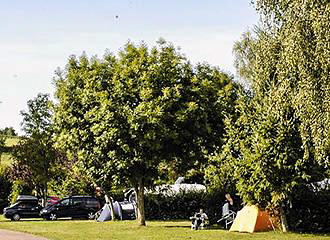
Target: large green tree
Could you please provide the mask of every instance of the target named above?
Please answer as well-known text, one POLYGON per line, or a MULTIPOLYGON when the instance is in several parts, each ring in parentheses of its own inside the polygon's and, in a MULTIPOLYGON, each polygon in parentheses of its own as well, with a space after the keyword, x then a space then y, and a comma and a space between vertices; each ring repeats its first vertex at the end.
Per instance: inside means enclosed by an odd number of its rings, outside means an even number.
POLYGON ((330 55, 330 3, 326 0, 309 0, 305 1, 297 0, 292 1, 282 0, 275 1, 261 0, 256 2, 256 6, 258 10, 262 15, 265 23, 271 27, 267 36, 259 39, 257 53, 255 86, 256 92, 265 93, 272 87, 282 86, 287 89, 287 94, 284 96, 294 110, 294 113, 301 123, 299 129, 303 141, 304 153, 304 160, 312 156, 321 164, 329 166, 330 162, 330 62, 329 53, 330 55))
POLYGON ((297 186, 326 177, 326 173, 330 163, 330 80, 329 76, 330 68, 329 47, 330 33, 330 1, 314 0, 301 1, 297 0, 290 1, 284 0, 271 1, 267 0, 256 0, 255 5, 262 17, 257 31, 245 34, 241 40, 235 44, 234 49, 239 75, 250 82, 250 93, 240 99, 237 106, 238 118, 227 120, 227 141, 223 149, 213 156, 210 167, 218 171, 220 176, 207 172, 215 184, 220 179, 232 178, 236 184, 239 195, 243 198, 244 202, 258 204, 264 207, 268 206, 280 209, 283 231, 287 230, 285 215, 282 207, 291 199, 297 186), (229 175, 215 168, 218 166, 233 166, 229 175))
POLYGON ((17 145, 13 147, 13 165, 12 176, 13 180, 21 180, 30 186, 30 188, 35 190, 38 196, 43 198, 45 201, 48 191, 48 184, 51 179, 53 174, 55 174, 52 170, 54 169, 56 160, 60 156, 53 147, 53 143, 52 139, 53 135, 52 125, 49 96, 46 94, 39 94, 36 98, 28 101, 28 110, 20 112, 23 117, 22 126, 26 134, 24 137, 22 137, 17 145))
POLYGON ((98 185, 110 180, 114 184, 123 184, 134 187, 137 194, 138 218, 139 225, 145 225, 144 210, 144 189, 159 177, 158 173, 159 167, 163 164, 175 163, 177 171, 184 172, 205 162, 204 154, 213 150, 224 132, 224 116, 234 111, 232 103, 236 97, 237 86, 232 82, 230 77, 217 69, 204 64, 200 64, 194 67, 171 45, 160 39, 157 46, 150 49, 144 44, 137 46, 131 43, 126 44, 116 57, 111 54, 107 54, 100 60, 95 58, 89 59, 84 55, 78 59, 71 57, 65 71, 58 74, 56 82, 56 96, 58 100, 55 117, 58 133, 56 140, 57 147, 66 150, 70 156, 80 159, 88 174, 92 175, 98 185))

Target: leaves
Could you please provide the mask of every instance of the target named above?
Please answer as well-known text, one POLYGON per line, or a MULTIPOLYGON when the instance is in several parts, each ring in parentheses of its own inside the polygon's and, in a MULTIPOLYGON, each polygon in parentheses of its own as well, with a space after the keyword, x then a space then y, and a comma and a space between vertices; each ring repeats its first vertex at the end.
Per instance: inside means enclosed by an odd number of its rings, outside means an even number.
POLYGON ((178 172, 184 172, 194 167, 197 159, 201 163, 205 163, 204 152, 215 148, 224 131, 223 126, 223 116, 233 112, 233 103, 237 86, 232 82, 230 77, 216 69, 205 64, 199 64, 195 68, 170 44, 160 40, 159 45, 149 50, 145 43, 138 46, 128 42, 116 57, 110 55, 98 60, 89 60, 84 56, 79 59, 71 56, 65 73, 58 76, 56 82, 57 89, 56 93, 59 103, 55 108, 55 120, 57 128, 56 146, 66 151, 72 156, 78 156, 88 169, 95 173, 95 179, 102 179, 98 172, 91 169, 102 169, 109 174, 109 178, 120 180, 123 185, 129 183, 133 185, 142 177, 148 182, 158 176, 159 165, 163 162, 177 162, 178 172))

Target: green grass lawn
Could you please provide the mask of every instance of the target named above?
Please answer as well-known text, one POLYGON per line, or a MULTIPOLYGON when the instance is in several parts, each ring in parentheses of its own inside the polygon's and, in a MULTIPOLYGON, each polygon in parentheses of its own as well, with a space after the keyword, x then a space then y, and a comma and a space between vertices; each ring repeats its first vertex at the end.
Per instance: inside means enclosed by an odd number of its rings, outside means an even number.
POLYGON ((268 240, 287 240, 308 239, 321 240, 330 239, 330 235, 322 235, 300 234, 291 233, 285 234, 278 232, 256 233, 252 234, 244 233, 232 233, 224 230, 214 229, 194 231, 190 229, 190 222, 186 221, 147 221, 147 227, 138 227, 135 221, 122 221, 98 223, 94 221, 80 220, 69 220, 47 221, 37 219, 31 220, 22 220, 18 222, 12 222, 0 216, 0 228, 30 233, 55 240, 105 240, 109 239, 114 240, 151 240, 155 239, 160 240, 182 240, 186 239, 193 240, 241 240, 245 239, 268 240))

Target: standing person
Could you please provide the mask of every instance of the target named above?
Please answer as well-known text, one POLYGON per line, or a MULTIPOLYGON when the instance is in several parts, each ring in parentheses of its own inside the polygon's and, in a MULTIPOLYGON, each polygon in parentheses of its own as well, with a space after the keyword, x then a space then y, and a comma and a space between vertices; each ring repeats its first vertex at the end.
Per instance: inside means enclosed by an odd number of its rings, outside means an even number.
POLYGON ((103 207, 106 202, 105 200, 105 196, 104 192, 101 187, 97 186, 95 189, 95 196, 98 200, 100 203, 101 208, 103 207))
POLYGON ((110 195, 110 198, 107 194, 101 187, 97 186, 96 189, 96 195, 100 202, 100 204, 104 204, 102 206, 106 204, 108 204, 110 208, 111 214, 111 219, 114 220, 116 219, 115 213, 113 205, 113 199, 110 195))

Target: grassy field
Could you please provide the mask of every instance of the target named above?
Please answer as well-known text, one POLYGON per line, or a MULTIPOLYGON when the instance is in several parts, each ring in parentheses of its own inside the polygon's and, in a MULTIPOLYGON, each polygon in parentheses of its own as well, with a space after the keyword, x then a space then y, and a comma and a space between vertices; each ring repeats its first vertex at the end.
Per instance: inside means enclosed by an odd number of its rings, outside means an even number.
MULTIPOLYGON (((7 152, 0 154, 0 167, 4 168, 7 167, 12 164, 11 154, 7 152)), ((18 137, 8 137, 7 139, 6 137, 5 146, 7 147, 11 147, 17 144, 18 143, 20 138, 18 137)))
POLYGON ((151 240, 155 239, 160 240, 182 240, 186 239, 193 240, 241 240, 245 239, 268 240, 293 240, 304 239, 323 240, 330 239, 330 235, 321 235, 299 234, 292 233, 284 234, 280 232, 254 233, 255 234, 241 233, 232 233, 224 230, 214 229, 196 231, 190 230, 190 222, 186 221, 151 221, 147 222, 147 227, 138 227, 135 221, 122 221, 98 223, 94 221, 80 220, 69 220, 47 221, 37 219, 31 220, 26 220, 15 222, 5 219, 1 215, 0 220, 0 228, 30 233, 55 240, 109 240, 151 240))

